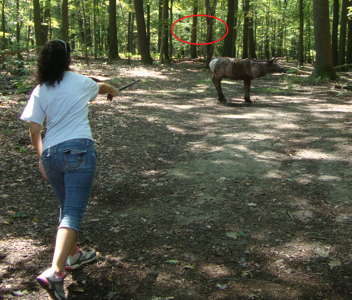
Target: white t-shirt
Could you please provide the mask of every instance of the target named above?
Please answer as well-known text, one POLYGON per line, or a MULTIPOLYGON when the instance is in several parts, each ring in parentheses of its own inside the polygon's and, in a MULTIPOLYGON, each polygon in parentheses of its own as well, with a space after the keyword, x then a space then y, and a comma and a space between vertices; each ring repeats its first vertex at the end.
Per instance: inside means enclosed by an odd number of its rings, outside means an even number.
POLYGON ((54 86, 49 86, 45 84, 37 85, 33 91, 27 104, 20 118, 25 121, 42 124, 46 118, 46 133, 43 144, 43 150, 63 142, 71 139, 82 138, 92 139, 92 135, 88 118, 88 102, 96 98, 99 89, 97 83, 88 77, 67 70, 62 81, 54 86))

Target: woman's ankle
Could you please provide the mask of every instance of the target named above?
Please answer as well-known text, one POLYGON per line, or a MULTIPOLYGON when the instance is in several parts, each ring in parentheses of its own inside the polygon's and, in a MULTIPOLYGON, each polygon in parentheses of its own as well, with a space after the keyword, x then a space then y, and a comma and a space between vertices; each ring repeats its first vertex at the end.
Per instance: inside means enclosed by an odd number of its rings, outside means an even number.
POLYGON ((57 276, 58 275, 66 273, 64 271, 64 266, 60 267, 61 266, 52 265, 51 270, 52 268, 53 274, 54 272, 57 276))
POLYGON ((73 256, 77 254, 78 252, 79 254, 80 249, 76 244, 75 248, 74 246, 72 250, 69 254, 69 256, 73 256))

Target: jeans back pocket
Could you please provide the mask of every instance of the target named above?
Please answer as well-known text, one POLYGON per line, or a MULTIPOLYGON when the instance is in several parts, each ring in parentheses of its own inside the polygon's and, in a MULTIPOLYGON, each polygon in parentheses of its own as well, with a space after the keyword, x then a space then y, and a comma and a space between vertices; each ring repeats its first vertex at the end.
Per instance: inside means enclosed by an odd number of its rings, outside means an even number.
POLYGON ((85 165, 87 154, 87 150, 79 149, 66 149, 63 151, 64 157, 64 170, 66 171, 70 171, 75 170, 80 168, 85 165))

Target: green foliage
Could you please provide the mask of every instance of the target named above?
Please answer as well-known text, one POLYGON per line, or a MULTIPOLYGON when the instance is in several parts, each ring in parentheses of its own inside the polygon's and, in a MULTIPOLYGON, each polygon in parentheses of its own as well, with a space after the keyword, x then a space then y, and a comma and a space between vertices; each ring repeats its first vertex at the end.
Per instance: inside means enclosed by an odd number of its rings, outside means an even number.
POLYGON ((324 78, 319 76, 315 76, 311 75, 312 76, 288 76, 286 80, 287 80, 288 83, 297 85, 302 86, 317 86, 325 84, 329 82, 329 80, 328 78, 324 78))
POLYGON ((8 38, 11 36, 10 33, 6 32, 0 30, 0 37, 3 38, 3 37, 8 38))
POLYGON ((16 92, 17 94, 21 94, 29 92, 33 87, 33 83, 26 80, 26 77, 20 77, 22 78, 13 81, 14 84, 16 88, 16 92))
MULTIPOLYGON (((289 56, 295 59, 297 54, 298 32, 299 23, 298 0, 287 1, 279 0, 258 0, 252 2, 250 13, 254 20, 255 28, 256 51, 259 58, 263 58, 267 55, 272 56, 289 56)), ((69 31, 70 41, 73 45, 76 55, 84 55, 102 57, 107 57, 107 48, 108 0, 92 0, 88 1, 72 0, 69 4, 69 31)), ((5 33, 0 32, 0 37, 5 36, 7 48, 13 46, 30 48, 35 44, 32 1, 20 0, 20 8, 17 14, 16 1, 7 0, 5 10, 5 33), (20 41, 18 45, 16 34, 17 23, 20 27, 20 41)), ((119 53, 128 53, 128 26, 129 14, 134 14, 134 6, 132 0, 119 0, 117 4, 117 22, 119 49, 119 53)), ((48 39, 60 38, 61 14, 60 1, 41 0, 41 6, 43 23, 49 26, 48 39), (44 16, 49 14, 50 18, 44 16)), ((159 7, 159 1, 144 0, 146 22, 147 20, 147 5, 150 5, 150 49, 152 57, 158 57, 159 7)), ((312 17, 312 6, 311 1, 304 1, 305 44, 304 48, 308 59, 314 55, 312 51, 314 47, 314 35, 312 17)), ((177 19, 193 13, 193 1, 180 0, 173 1, 172 12, 173 19, 168 20, 170 24, 177 19)), ((236 41, 237 57, 242 57, 243 18, 244 20, 242 1, 238 1, 239 5, 236 20, 236 41)), ((190 56, 190 47, 172 38, 173 56, 181 58, 190 56)), ((177 24, 177 35, 188 41, 190 40, 191 18, 177 24)), ((215 15, 225 21, 227 17, 227 0, 219 0, 215 15)), ((205 42, 206 30, 206 18, 198 18, 198 42, 205 42)), ((125 55, 132 58, 139 57, 136 24, 134 15, 134 23, 132 35, 133 47, 132 55, 125 55)), ((218 38, 224 34, 224 26, 219 22, 214 22, 214 39, 218 38)), ((215 45, 215 55, 222 55, 223 41, 215 45)), ((204 1, 198 1, 199 7, 198 14, 205 14, 204 1)), ((203 56, 203 47, 197 47, 199 56, 203 56)), ((352 18, 352 10, 350 6, 349 14, 352 18)))
POLYGON ((348 17, 351 18, 352 18, 352 6, 350 7, 348 7, 348 17))
POLYGON ((19 59, 13 56, 6 59, 6 61, 2 64, 2 68, 0 74, 0 80, 6 82, 6 84, 2 91, 5 94, 10 94, 16 92, 17 94, 26 93, 33 88, 33 83, 31 78, 29 78, 30 70, 30 63, 25 63, 23 59, 19 59))
POLYGON ((13 216, 14 219, 18 219, 27 218, 29 217, 29 214, 27 212, 23 211, 17 211, 13 216))

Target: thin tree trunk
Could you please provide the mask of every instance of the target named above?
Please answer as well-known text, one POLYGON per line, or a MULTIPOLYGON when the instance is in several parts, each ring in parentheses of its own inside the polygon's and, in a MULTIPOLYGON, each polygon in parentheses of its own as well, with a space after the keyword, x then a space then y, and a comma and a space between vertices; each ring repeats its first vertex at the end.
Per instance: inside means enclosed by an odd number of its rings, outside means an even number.
POLYGON ((228 2, 227 8, 228 6, 227 15, 227 23, 229 27, 229 33, 224 42, 223 55, 223 56, 234 57, 236 52, 235 48, 236 30, 236 25, 238 5, 238 0, 228 0, 227 4, 228 2))
POLYGON ((132 53, 132 33, 133 35, 132 28, 132 20, 133 22, 132 14, 134 13, 130 12, 128 14, 128 25, 127 42, 127 51, 128 53, 132 53))
POLYGON ((86 1, 82 1, 82 10, 84 18, 84 24, 86 39, 87 51, 89 54, 89 51, 92 45, 92 38, 90 22, 90 18, 89 11, 87 14, 87 7, 88 5, 86 1))
MULTIPOLYGON (((76 0, 75 2, 77 9, 72 13, 74 14, 73 19, 77 20, 77 31, 78 39, 77 43, 80 47, 81 49, 85 43, 85 38, 83 21, 83 17, 81 11, 81 5, 80 1, 82 0, 76 0)), ((74 48, 75 48, 75 44, 70 45, 74 48)))
POLYGON ((331 41, 330 29, 329 12, 329 0, 313 0, 313 8, 314 20, 315 36, 316 58, 316 62, 314 71, 313 75, 317 77, 327 78, 332 79, 336 79, 336 74, 333 68, 332 54, 331 41))
MULTIPOLYGON (((347 35, 347 55, 346 60, 347 64, 352 64, 352 18, 350 17, 349 17, 347 25, 348 34, 347 35)), ((352 7, 352 0, 349 0, 348 5, 348 7, 352 7)))
MULTIPOLYGON (((170 60, 172 60, 173 54, 173 38, 170 30, 168 31, 169 39, 169 54, 170 60)), ((173 18, 173 4, 174 0, 170 0, 169 17, 169 28, 171 28, 171 26, 173 18)))
POLYGON ((277 23, 275 19, 274 19, 272 23, 272 33, 271 50, 271 54, 274 58, 277 54, 277 44, 276 46, 277 40, 277 23))
POLYGON ((2 0, 2 27, 1 25, 2 29, 2 41, 1 45, 2 47, 0 48, 5 49, 6 47, 6 34, 5 36, 6 31, 6 27, 5 23, 6 25, 5 8, 5 0, 2 0))
POLYGON ((69 40, 69 28, 68 9, 68 0, 62 0, 61 5, 61 36, 60 34, 61 39, 68 42, 69 40))
POLYGON ((98 5, 98 0, 94 0, 95 9, 96 13, 96 29, 95 34, 96 42, 95 40, 96 46, 95 45, 97 51, 96 55, 98 58, 101 54, 102 46, 101 39, 102 41, 101 34, 103 24, 105 23, 105 22, 101 22, 101 11, 99 6, 98 5), (102 24, 100 23, 104 23, 102 24))
POLYGON ((135 35, 134 24, 135 26, 135 13, 132 13, 131 18, 131 50, 132 54, 136 54, 136 50, 135 35))
POLYGON ((249 9, 250 15, 248 22, 249 21, 248 27, 249 25, 248 32, 248 45, 249 57, 252 58, 257 58, 256 51, 256 44, 255 39, 256 39, 255 35, 254 20, 252 13, 251 7, 251 3, 249 1, 249 9))
MULTIPOLYGON (((197 31, 198 17, 193 17, 192 20, 191 39, 192 44, 193 43, 197 43, 197 31)), ((197 58, 197 45, 191 45, 190 48, 191 54, 191 58, 197 58)), ((197 15, 198 13, 198 0, 194 0, 193 3, 193 15, 197 15)))
POLYGON ((86 64, 89 65, 89 40, 87 27, 87 23, 85 7, 85 1, 83 0, 80 1, 82 14, 83 20, 82 19, 83 28, 84 46, 84 53, 86 64))
POLYGON ((264 37, 264 38, 260 44, 260 52, 259 57, 264 58, 265 56, 266 37, 265 30, 264 31, 266 19, 266 14, 265 17, 260 20, 259 21, 259 26, 258 30, 260 30, 261 28, 260 35, 260 36, 264 37))
MULTIPOLYGON (((279 22, 277 27, 278 31, 277 36, 276 42, 277 40, 276 49, 276 56, 282 57, 282 49, 283 33, 285 25, 285 6, 283 9, 282 5, 282 1, 279 1, 279 8, 282 15, 282 19, 279 22)), ((285 3, 287 3, 286 0, 285 3)))
POLYGON ((52 36, 52 32, 51 13, 51 0, 46 0, 45 3, 45 7, 44 11, 43 20, 45 24, 43 28, 45 36, 46 41, 47 41, 49 37, 50 40, 52 36))
MULTIPOLYGON (((205 0, 206 14, 209 15, 214 16, 215 14, 217 4, 217 0, 212 0, 214 1, 209 0, 205 0)), ((214 19, 208 17, 207 20, 207 31, 206 42, 211 42, 213 38, 213 27, 214 19)), ((214 49, 214 48, 213 44, 206 46, 206 64, 208 65, 213 55, 214 49)))
POLYGON ((243 12, 244 16, 243 33, 243 43, 242 50, 243 48, 242 58, 248 58, 249 56, 249 14, 250 0, 243 0, 243 12))
MULTIPOLYGON (((340 29, 340 39, 339 43, 338 60, 338 64, 343 66, 346 62, 346 48, 347 28, 347 8, 348 0, 342 0, 341 16, 340 29)), ((347 69, 343 69, 341 71, 345 70, 347 69)))
MULTIPOLYGON (((265 39, 264 54, 267 60, 268 59, 270 58, 270 43, 269 30, 265 30, 265 39)), ((266 13, 266 28, 270 28, 270 2, 269 0, 268 7, 266 13)))
POLYGON ((160 55, 160 59, 161 63, 169 63, 170 59, 168 49, 168 40, 169 36, 168 23, 168 9, 169 11, 168 4, 168 0, 163 0, 162 17, 162 32, 161 36, 160 55))
POLYGON ((46 41, 45 42, 44 34, 42 26, 42 21, 40 4, 39 0, 33 0, 33 5, 34 21, 35 37, 36 41, 36 45, 38 49, 44 45, 46 41))
MULTIPOLYGON (((27 50, 29 49, 31 45, 29 44, 32 42, 31 35, 32 37, 31 31, 32 33, 32 28, 29 24, 27 27, 26 45, 27 50)), ((32 10, 30 10, 29 13, 29 19, 33 19, 32 16, 32 10)))
POLYGON ((118 50, 117 32, 116 15, 117 17, 116 10, 116 0, 109 0, 109 16, 108 37, 108 43, 109 47, 108 52, 108 57, 110 61, 114 60, 119 59, 118 50))
POLYGON ((149 50, 150 52, 151 48, 150 50, 151 43, 150 45, 151 31, 151 17, 150 8, 150 4, 148 1, 147 8, 147 34, 146 32, 147 36, 147 47, 149 50))
MULTIPOLYGON (((352 64, 352 18, 349 18, 348 23, 348 27, 347 25, 348 30, 347 43, 347 55, 346 60, 347 64, 352 64)), ((352 0, 350 0, 349 3, 349 7, 352 7, 352 0)))
POLYGON ((159 0, 158 13, 158 43, 157 47, 159 54, 161 50, 162 33, 163 23, 163 16, 162 18, 163 12, 163 0, 159 0))
MULTIPOLYGON (((311 22, 311 18, 309 17, 307 19, 307 44, 305 54, 306 52, 306 60, 308 63, 312 63, 313 60, 311 55, 312 43, 312 37, 311 22)), ((312 14, 312 6, 310 0, 308 3, 308 10, 309 10, 307 15, 311 16, 310 15, 312 14)))
POLYGON ((17 47, 19 47, 21 38, 21 23, 23 23, 19 20, 21 20, 20 15, 20 5, 19 0, 16 0, 16 19, 17 17, 16 26, 16 39, 17 47))
POLYGON ((299 66, 303 66, 304 64, 304 4, 303 0, 299 0, 299 17, 300 21, 299 28, 299 32, 298 51, 298 62, 299 66))
POLYGON ((338 63, 338 36, 339 16, 339 0, 334 0, 333 5, 333 16, 332 35, 332 46, 333 60, 333 64, 335 67, 338 63))
POLYGON ((94 58, 97 59, 98 55, 98 42, 97 44, 98 37, 98 33, 99 35, 97 28, 97 0, 93 0, 93 35, 94 53, 94 58))
POLYGON ((153 61, 150 55, 150 51, 148 47, 147 37, 146 30, 144 14, 144 9, 143 0, 134 0, 134 2, 136 17, 138 36, 139 45, 139 49, 142 59, 142 61, 146 64, 152 64, 153 61))

